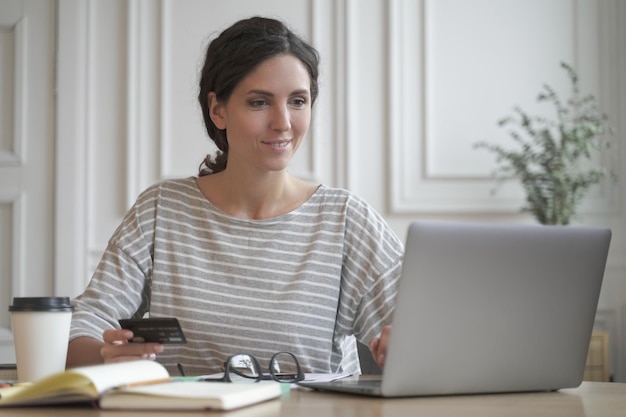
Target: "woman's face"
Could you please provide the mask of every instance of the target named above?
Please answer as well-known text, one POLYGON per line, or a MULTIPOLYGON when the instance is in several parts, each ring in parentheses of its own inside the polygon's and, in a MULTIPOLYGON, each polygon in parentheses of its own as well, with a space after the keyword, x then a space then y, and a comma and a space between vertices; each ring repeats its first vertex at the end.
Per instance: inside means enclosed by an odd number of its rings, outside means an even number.
POLYGON ((293 55, 278 55, 265 61, 239 82, 226 103, 217 103, 214 94, 210 92, 211 117, 218 128, 226 129, 229 148, 227 169, 252 169, 268 171, 277 171, 285 169, 302 141, 310 125, 311 113, 310 78, 305 66, 293 55))

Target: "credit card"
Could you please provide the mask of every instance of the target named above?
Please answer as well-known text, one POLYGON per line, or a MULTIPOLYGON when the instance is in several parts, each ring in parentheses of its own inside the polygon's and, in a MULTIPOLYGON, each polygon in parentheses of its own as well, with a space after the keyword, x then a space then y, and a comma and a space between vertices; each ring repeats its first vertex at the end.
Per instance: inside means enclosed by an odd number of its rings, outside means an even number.
POLYGON ((133 338, 129 341, 139 343, 145 342, 168 344, 185 344, 187 341, 177 318, 154 318, 135 319, 120 319, 119 322, 122 328, 133 331, 133 338))

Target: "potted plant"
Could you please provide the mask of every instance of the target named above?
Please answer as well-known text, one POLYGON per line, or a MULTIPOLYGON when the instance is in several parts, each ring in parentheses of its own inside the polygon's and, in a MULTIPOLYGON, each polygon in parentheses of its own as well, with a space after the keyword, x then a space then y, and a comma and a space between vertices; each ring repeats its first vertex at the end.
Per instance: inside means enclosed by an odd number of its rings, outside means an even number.
POLYGON ((567 101, 562 101, 553 88, 545 84, 536 101, 550 103, 556 109, 556 116, 554 120, 544 116, 532 116, 518 107, 514 107, 514 114, 498 121, 498 126, 511 128, 509 132, 515 143, 519 144, 519 149, 506 149, 499 145, 487 143, 483 141, 475 144, 475 148, 482 148, 495 153, 498 166, 493 176, 500 182, 509 178, 518 178, 526 194, 526 203, 522 208, 522 212, 529 212, 542 224, 568 225, 575 215, 579 204, 591 186, 598 183, 608 174, 615 178, 614 174, 601 167, 594 167, 590 162, 594 151, 608 148, 610 144, 608 137, 613 134, 606 114, 600 112, 596 98, 592 95, 580 95, 578 75, 570 65, 561 62, 561 67, 565 69, 571 82, 573 93, 567 101))

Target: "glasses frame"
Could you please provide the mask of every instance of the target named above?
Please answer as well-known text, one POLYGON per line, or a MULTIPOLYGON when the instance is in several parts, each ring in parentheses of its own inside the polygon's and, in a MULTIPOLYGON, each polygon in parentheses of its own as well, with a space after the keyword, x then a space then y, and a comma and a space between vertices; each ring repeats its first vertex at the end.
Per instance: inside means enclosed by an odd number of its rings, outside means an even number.
POLYGON ((282 351, 273 354, 269 362, 269 374, 263 373, 263 369, 255 356, 245 353, 239 353, 229 356, 224 365, 224 375, 219 378, 202 378, 201 381, 210 382, 227 382, 232 383, 231 374, 235 374, 243 378, 259 382, 265 380, 273 380, 282 383, 295 383, 305 379, 305 375, 297 358, 292 352, 282 351), (287 374, 291 378, 281 377, 281 372, 277 373, 272 366, 275 360, 280 355, 287 355, 292 358, 296 366, 296 373, 287 374), (236 357, 242 355, 248 356, 252 361, 256 376, 251 376, 241 372, 236 369, 231 367, 231 360, 236 357))

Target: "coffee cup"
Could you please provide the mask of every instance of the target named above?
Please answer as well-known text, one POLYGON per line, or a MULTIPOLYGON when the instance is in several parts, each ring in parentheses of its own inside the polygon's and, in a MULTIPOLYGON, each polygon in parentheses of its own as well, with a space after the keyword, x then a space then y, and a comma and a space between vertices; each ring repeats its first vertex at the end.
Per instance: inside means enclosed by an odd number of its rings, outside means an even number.
POLYGON ((73 310, 68 297, 13 297, 13 303, 9 308, 11 315, 12 330, 14 338, 18 381, 23 382, 35 381, 51 374, 63 371, 65 367, 71 319, 73 310))

